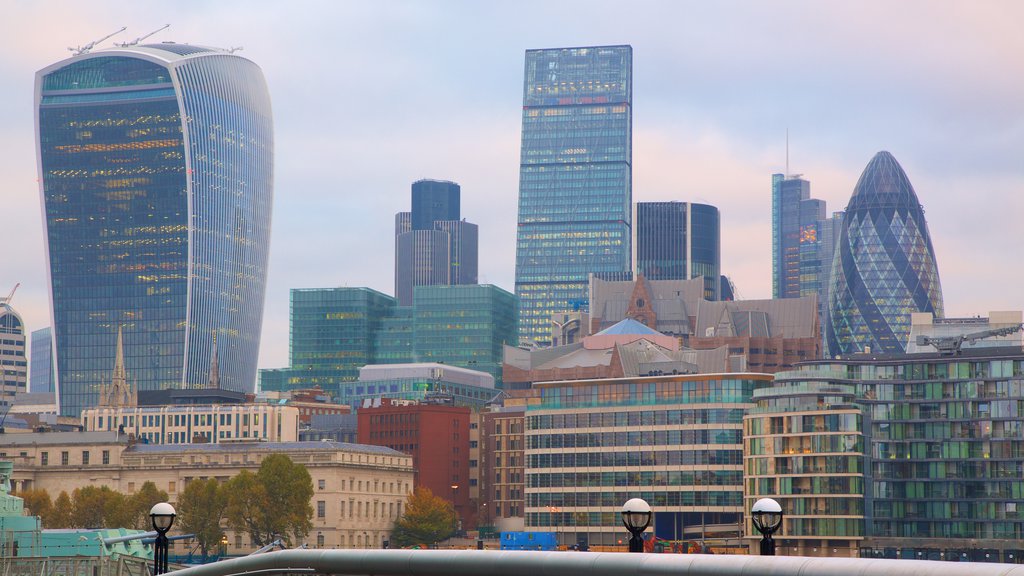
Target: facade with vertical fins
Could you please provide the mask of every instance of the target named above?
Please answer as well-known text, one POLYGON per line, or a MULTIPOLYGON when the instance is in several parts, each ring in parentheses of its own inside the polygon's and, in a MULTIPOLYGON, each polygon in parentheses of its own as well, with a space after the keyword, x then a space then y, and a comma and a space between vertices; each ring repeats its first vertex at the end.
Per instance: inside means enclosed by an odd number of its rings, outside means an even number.
POLYGON ((937 265, 922 206, 903 169, 889 152, 881 151, 874 156, 861 175, 846 210, 833 260, 826 330, 828 353, 834 356, 859 352, 900 353, 905 350, 911 326, 911 314, 917 312, 933 313, 937 317, 943 317, 943 301, 937 265))
POLYGON ((116 332, 123 327, 125 362, 140 390, 205 387, 213 351, 214 332, 219 335, 220 379, 226 389, 249 392, 254 389, 268 259, 273 177, 273 135, 269 94, 261 71, 253 62, 227 51, 183 44, 165 43, 127 46, 78 55, 37 72, 35 96, 40 190, 45 212, 58 393, 61 414, 74 415, 97 402, 99 386, 114 357, 116 332))

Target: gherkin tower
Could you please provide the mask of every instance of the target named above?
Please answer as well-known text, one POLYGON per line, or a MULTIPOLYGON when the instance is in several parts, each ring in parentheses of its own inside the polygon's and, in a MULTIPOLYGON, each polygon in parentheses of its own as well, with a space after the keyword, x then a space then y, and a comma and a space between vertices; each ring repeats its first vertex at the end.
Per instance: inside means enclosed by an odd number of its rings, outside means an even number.
POLYGON ((860 352, 903 353, 910 330, 910 314, 914 312, 931 312, 937 317, 943 316, 943 302, 937 264, 922 207, 910 182, 901 166, 889 152, 883 151, 875 155, 862 173, 847 207, 839 241, 835 252, 830 282, 831 288, 825 329, 828 352, 834 356, 860 352))

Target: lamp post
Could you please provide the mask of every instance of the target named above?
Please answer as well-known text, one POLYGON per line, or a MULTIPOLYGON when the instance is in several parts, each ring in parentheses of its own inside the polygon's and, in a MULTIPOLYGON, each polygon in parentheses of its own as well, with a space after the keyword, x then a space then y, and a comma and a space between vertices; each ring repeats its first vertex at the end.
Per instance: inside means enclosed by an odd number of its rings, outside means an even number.
POLYGON ((151 522, 153 527, 158 533, 155 541, 154 550, 154 574, 159 575, 168 572, 168 553, 169 543, 166 534, 171 527, 176 516, 176 511, 169 503, 163 502, 153 506, 150 513, 151 522))
POLYGON ((763 498, 756 501, 752 508, 752 518, 754 526, 763 536, 760 545, 760 555, 775 556, 775 543, 771 536, 781 527, 783 515, 780 504, 776 501, 770 498, 763 498))
POLYGON ((624 526, 630 531, 631 537, 629 543, 629 552, 643 553, 643 541, 642 534, 650 524, 652 515, 651 509, 649 505, 645 500, 638 498, 634 498, 629 500, 623 505, 621 513, 624 526))

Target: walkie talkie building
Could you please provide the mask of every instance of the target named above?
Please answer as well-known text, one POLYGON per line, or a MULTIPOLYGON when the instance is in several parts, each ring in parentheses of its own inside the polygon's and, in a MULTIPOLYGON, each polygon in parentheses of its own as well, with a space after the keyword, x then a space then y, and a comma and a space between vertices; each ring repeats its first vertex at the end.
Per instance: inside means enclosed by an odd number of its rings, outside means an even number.
POLYGON ((206 386, 215 337, 222 387, 240 391, 254 390, 265 291, 272 203, 273 137, 269 92, 259 66, 229 51, 183 44, 165 43, 126 46, 77 55, 37 72, 35 91, 39 176, 46 230, 60 413, 73 416, 97 402, 99 385, 108 380, 114 363, 117 328, 122 326, 128 377, 142 390, 206 386))

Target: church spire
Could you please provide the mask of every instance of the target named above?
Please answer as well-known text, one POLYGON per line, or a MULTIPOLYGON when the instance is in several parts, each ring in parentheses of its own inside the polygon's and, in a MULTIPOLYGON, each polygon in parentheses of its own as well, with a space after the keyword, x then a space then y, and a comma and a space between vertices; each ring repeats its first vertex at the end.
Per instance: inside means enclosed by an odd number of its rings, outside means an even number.
POLYGON ((114 369, 109 387, 103 387, 100 400, 100 405, 113 407, 132 406, 137 406, 137 392, 132 385, 128 382, 124 356, 123 336, 122 327, 119 325, 117 336, 114 369))

